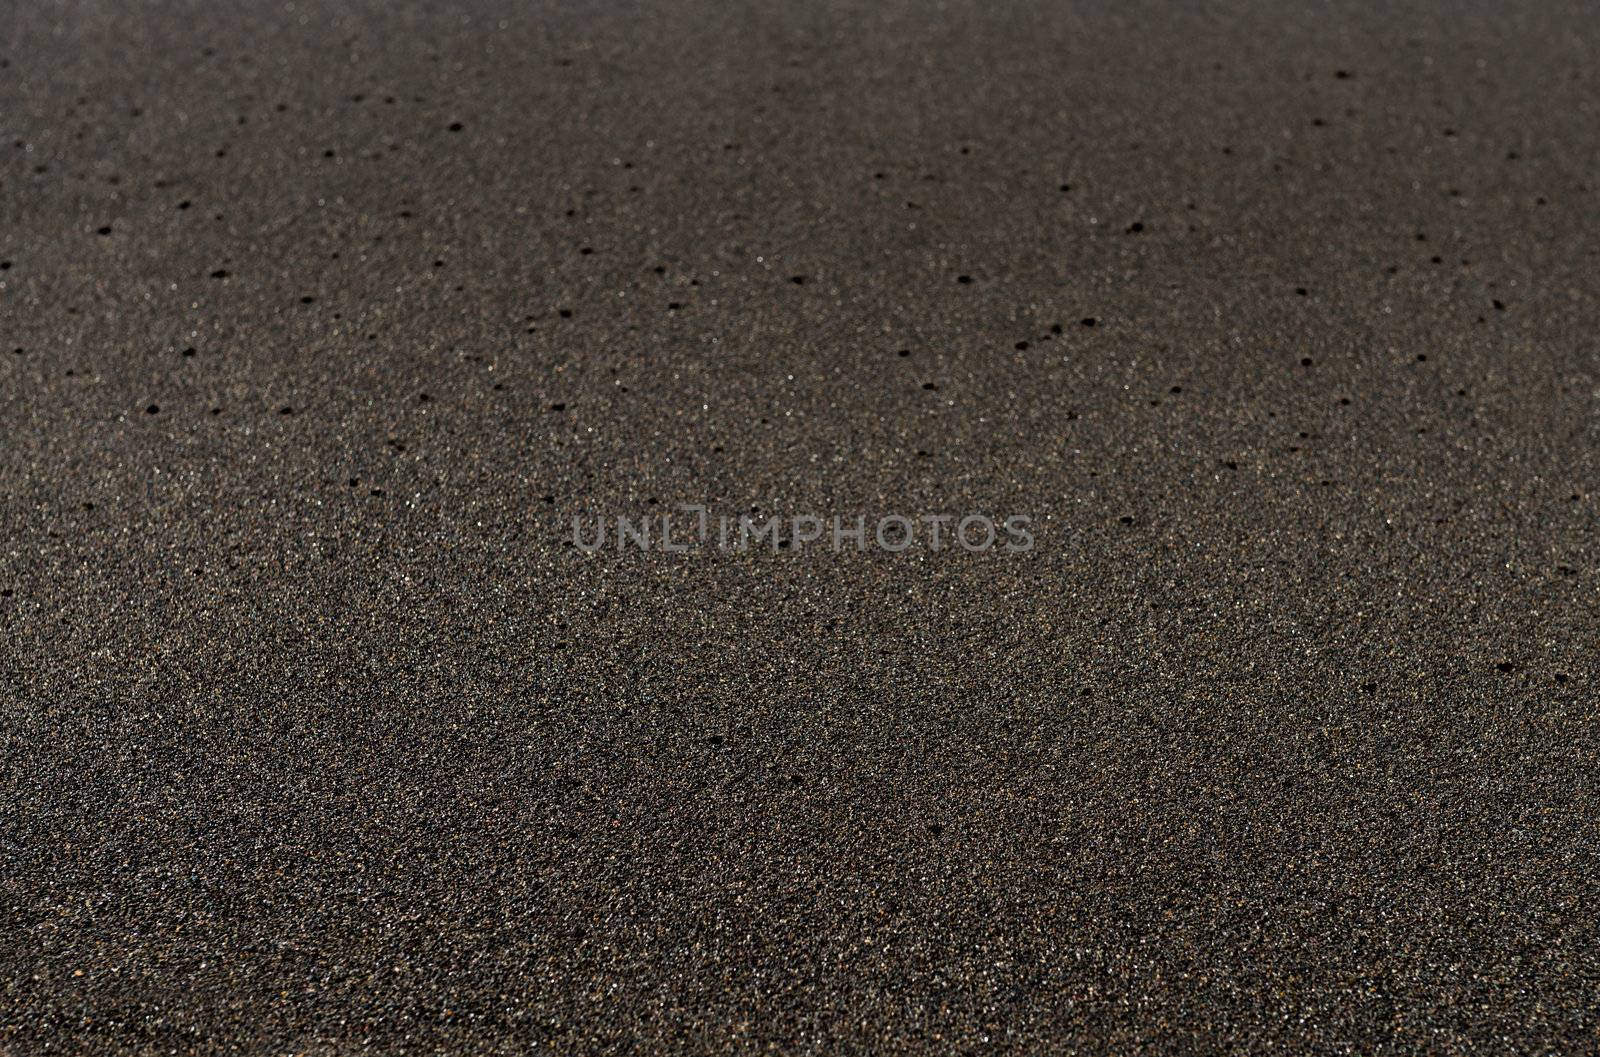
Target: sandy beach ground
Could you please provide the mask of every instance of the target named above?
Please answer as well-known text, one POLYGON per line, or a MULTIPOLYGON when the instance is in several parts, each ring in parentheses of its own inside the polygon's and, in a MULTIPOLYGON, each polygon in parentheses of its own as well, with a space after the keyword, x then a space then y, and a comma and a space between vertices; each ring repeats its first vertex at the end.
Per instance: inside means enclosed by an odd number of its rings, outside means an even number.
POLYGON ((9 1054, 582 1053, 1582 1054, 1600 1048, 1600 539, 1600 13, 1591 3, 1427 3, 633 2, 67 2, 0 12, 0 1051, 9 1054), (652 543, 616 545, 617 517, 652 543))

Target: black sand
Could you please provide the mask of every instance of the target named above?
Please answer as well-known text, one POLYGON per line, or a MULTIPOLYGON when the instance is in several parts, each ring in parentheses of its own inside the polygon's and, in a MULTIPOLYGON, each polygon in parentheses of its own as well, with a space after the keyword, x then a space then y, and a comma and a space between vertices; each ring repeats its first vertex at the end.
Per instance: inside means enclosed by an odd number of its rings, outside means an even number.
POLYGON ((814 3, 70 2, 0 7, 0 1053, 700 1052, 1591 1053, 1600 1048, 1600 693, 1600 358, 1600 12, 1591 4, 814 3), (568 544, 573 515, 655 513, 683 503, 788 516, 978 511, 1035 518, 1029 553, 581 553, 568 544))

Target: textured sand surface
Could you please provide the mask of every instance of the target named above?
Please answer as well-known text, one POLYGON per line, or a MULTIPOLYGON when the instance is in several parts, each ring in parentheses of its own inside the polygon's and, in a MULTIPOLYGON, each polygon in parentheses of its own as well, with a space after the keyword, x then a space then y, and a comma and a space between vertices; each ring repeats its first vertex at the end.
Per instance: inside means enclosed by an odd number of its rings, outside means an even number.
POLYGON ((0 2, 0 1044, 3 1054, 704 1052, 1201 1054, 1592 1053, 1600 1049, 1600 10, 1590 3, 1219 4, 924 2, 95 2, 0 2), (1030 552, 579 552, 571 518, 658 513, 684 503, 761 516, 985 512, 1034 518, 1030 552))

